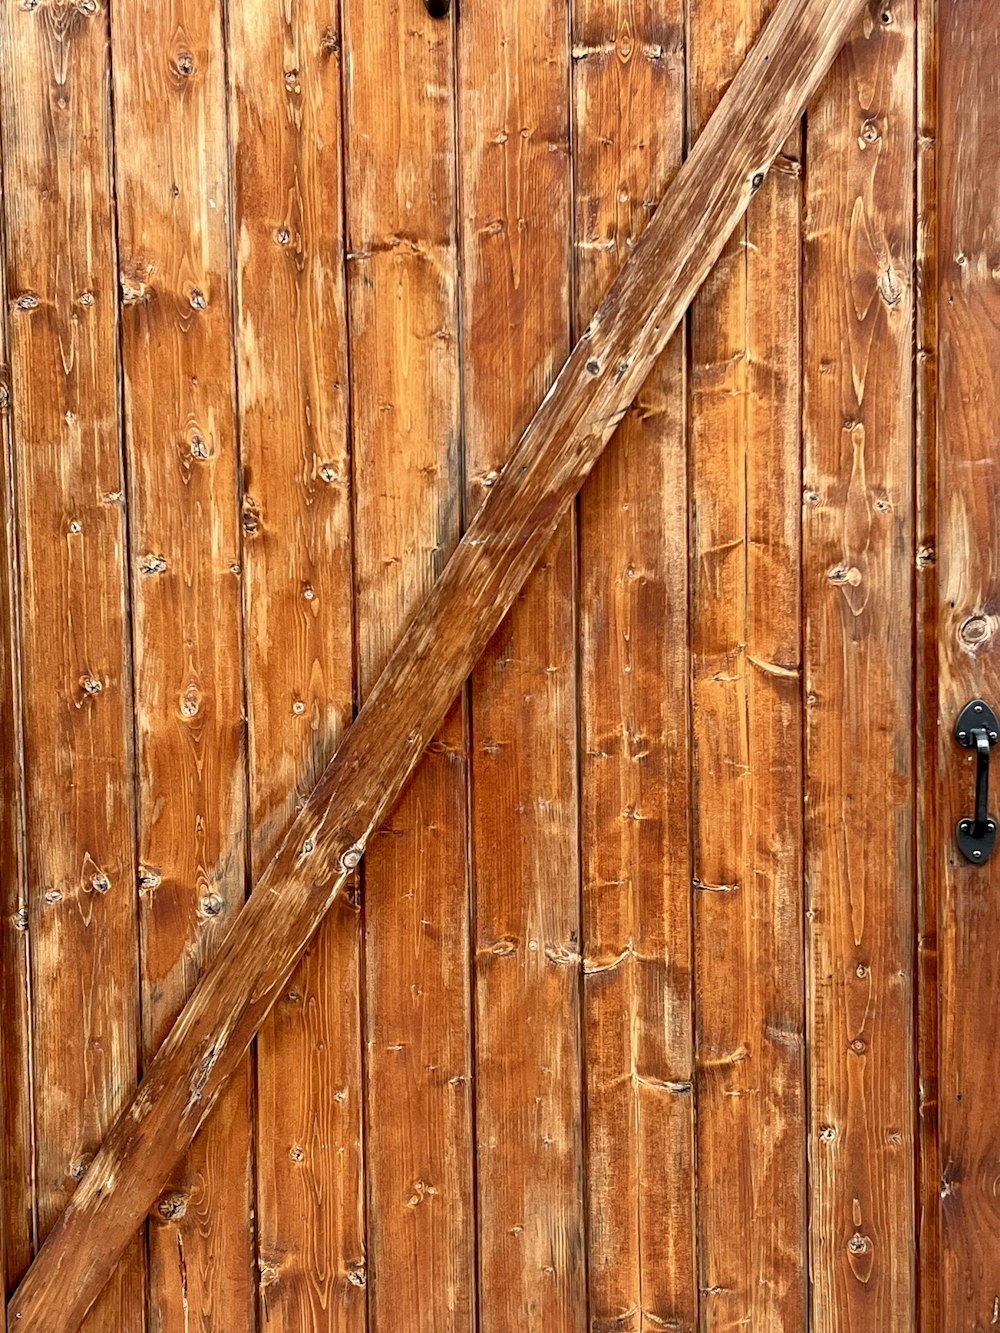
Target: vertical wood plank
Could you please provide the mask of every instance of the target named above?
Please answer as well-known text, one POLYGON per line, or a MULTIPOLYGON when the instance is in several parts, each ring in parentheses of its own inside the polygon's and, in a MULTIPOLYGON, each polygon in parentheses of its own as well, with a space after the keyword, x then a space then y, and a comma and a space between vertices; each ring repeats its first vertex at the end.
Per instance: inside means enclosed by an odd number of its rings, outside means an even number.
MULTIPOLYGON (((252 877, 260 875, 352 718, 353 689, 351 532, 342 184, 340 27, 337 6, 325 0, 307 0, 290 8, 278 0, 247 0, 230 8, 240 419, 244 487, 252 877)), ((365 1328, 358 897, 354 892, 329 917, 258 1038, 257 1148, 260 1320, 269 1333, 343 1333, 365 1328)))
MULTIPOLYGON (((23 746, 20 676, 20 635, 18 613, 16 518, 14 498, 14 452, 11 418, 7 276, 3 197, 2 143, 0 139, 0 535, 4 565, 0 580, 0 781, 5 798, 0 833, 0 1001, 4 1020, 0 1026, 0 1122, 3 1126, 2 1160, 0 1164, 0 1261, 5 1293, 13 1290, 31 1260, 33 1232, 32 1172, 34 1151, 31 1106, 31 1070, 24 824, 23 746)), ((7 1333, 6 1308, 0 1319, 0 1333, 7 1333)), ((0 35, 0 62, 4 50, 0 35)))
POLYGON ((912 1328, 915 1320, 913 925, 915 912, 913 686, 914 564, 913 368, 914 13, 912 0, 872 3, 809 114, 804 296, 805 486, 804 558, 807 760, 806 850, 813 1323, 816 1333, 912 1328))
MULTIPOLYGON (((698 1301, 694 1254, 694 1181, 689 810, 687 522, 684 339, 680 333, 653 371, 581 494, 579 511, 581 764, 584 996, 586 1064, 589 1329, 594 1333, 696 1328, 698 1301)), ((637 239, 680 162, 685 138, 685 6, 574 0, 572 29, 576 327, 577 337, 637 239)))
MULTIPOLYGON (((129 466, 135 651, 144 1051, 153 1054, 242 904, 246 891, 243 644, 229 221, 228 131, 221 4, 181 0, 154 7, 122 0, 112 23, 127 458, 129 466)), ((249 1074, 242 1069, 159 1202, 150 1225, 150 1321, 152 1330, 254 1329, 256 1304, 251 1265, 252 1212, 249 1074)))
MULTIPOLYGON (((796 134, 782 153, 691 311, 691 633, 699 1270, 703 1329, 751 1326, 783 1333, 807 1326, 805 1176, 800 587, 800 223, 802 207, 800 144, 796 134)), ((689 61, 692 134, 698 134, 752 44, 771 7, 760 0, 734 5, 714 0, 691 0, 689 61)))
MULTIPOLYGON (((581 1110, 580 977, 581 946, 576 749, 575 524, 567 519, 472 676, 472 855, 475 892, 475 1001, 480 1308, 482 1333, 512 1328, 560 1333, 583 1329, 587 1319, 581 1110)), ((466 6, 459 27, 466 498, 474 513, 568 351, 571 325, 571 167, 569 151, 569 9, 564 0, 545 0, 531 7, 507 0, 499 4, 466 6)))
POLYGON ((917 120, 916 230, 916 338, 915 389, 916 420, 915 505, 917 554, 915 675, 917 939, 917 1081, 919 1190, 918 1203, 918 1327, 928 1333, 938 1333, 940 1316, 940 1196, 941 1174, 938 1115, 939 1008, 938 1004, 939 818, 937 795, 937 617, 937 446, 936 429, 937 321, 937 170, 938 0, 918 0, 916 92, 917 120))
MULTIPOLYGON (((405 625, 439 575, 460 534, 461 501, 454 109, 454 29, 452 19, 433 19, 416 0, 392 0, 375 8, 347 0, 345 20, 350 338, 356 520, 355 564, 359 678, 362 697, 371 688, 405 625)), ((378 1332, 448 1333, 471 1328, 474 1320, 474 1223, 472 1190, 466 789, 468 769, 464 711, 460 703, 452 712, 388 824, 370 841, 364 865, 367 1080, 367 1200, 371 1327, 378 1332)))
MULTIPOLYGON (((107 10, 95 2, 6 5, 3 11, 3 144, 12 416, 15 439, 22 657, 28 898, 26 917, 17 922, 30 932, 37 1229, 43 1237, 66 1205, 93 1152, 135 1086, 139 1042, 138 1017, 131 685, 126 594, 126 540, 119 413, 107 10)), ((142 1245, 134 1244, 86 1322, 86 1330, 142 1331, 145 1322, 142 1245)), ((30 1234, 22 1195, 17 1264, 24 1264, 30 1234)))
MULTIPOLYGON (((27 896, 24 835, 24 785, 16 512, 14 492, 14 446, 11 416, 8 282, 3 200, 4 172, 0 171, 0 406, 0 529, 3 541, 4 568, 0 584, 0 777, 7 800, 0 830, 0 889, 3 1027, 0 1045, 0 1111, 3 1127, 0 1237, 5 1290, 12 1291, 30 1262, 33 1248, 34 1206, 32 1182, 34 1153, 31 1096, 32 1087, 27 896)), ((0 61, 5 51, 0 33, 0 61)), ((0 137, 0 167, 4 146, 0 137)))
MULTIPOLYGON (((957 714, 974 696, 1000 708, 1000 661, 997 644, 1000 573, 996 502, 1000 482, 996 421, 1000 404, 1000 310, 997 200, 1000 177, 1000 12, 983 0, 940 0, 940 82, 938 340, 939 719, 938 730, 940 838, 940 1091, 942 1260, 941 1329, 984 1333, 997 1324, 1000 1296, 997 1242, 1000 1212, 996 1187, 1000 1132, 996 1092, 996 1033, 1000 1008, 1000 966, 996 944, 996 908, 1000 858, 979 870, 963 860, 955 845, 955 826, 973 808, 974 760, 953 738, 957 714)), ((996 763, 993 757, 990 814, 997 818, 996 763)))

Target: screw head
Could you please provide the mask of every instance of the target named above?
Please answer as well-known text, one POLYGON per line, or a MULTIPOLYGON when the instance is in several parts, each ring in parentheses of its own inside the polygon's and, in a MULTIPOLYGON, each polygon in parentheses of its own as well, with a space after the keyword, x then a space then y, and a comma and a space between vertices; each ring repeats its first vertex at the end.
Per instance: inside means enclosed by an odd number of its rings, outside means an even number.
POLYGON ((991 741, 996 742, 1000 737, 996 731, 990 731, 990 737, 991 741))
POLYGON ((978 860, 982 858, 982 853, 978 848, 972 852, 973 859, 978 860))
POLYGON ((967 732, 963 730, 958 732, 958 739, 964 743, 967 739, 967 732))
POLYGON ((996 823, 992 819, 988 821, 987 827, 991 832, 996 830, 996 823))
POLYGON ((970 830, 970 826, 968 821, 963 820, 960 825, 960 830, 964 833, 968 833, 970 830))
POLYGON ((974 704, 974 711, 978 714, 983 712, 983 706, 980 704, 974 704))

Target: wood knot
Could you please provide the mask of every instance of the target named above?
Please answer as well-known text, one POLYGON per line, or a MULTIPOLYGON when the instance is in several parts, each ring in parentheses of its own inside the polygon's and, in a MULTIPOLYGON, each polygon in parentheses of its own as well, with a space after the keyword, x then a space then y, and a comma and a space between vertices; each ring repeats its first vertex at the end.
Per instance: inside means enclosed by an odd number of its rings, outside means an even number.
POLYGON ((340 862, 342 870, 350 871, 356 868, 361 861, 363 850, 360 846, 355 846, 348 849, 342 854, 340 862))
POLYGON ((156 1206, 156 1212, 161 1219, 166 1222, 175 1222, 181 1220, 186 1215, 187 1201, 184 1195, 178 1191, 172 1191, 162 1196, 156 1206))
POLYGON ((68 1166, 68 1174, 74 1180, 78 1181, 83 1178, 92 1161, 92 1155, 88 1154, 84 1154, 79 1157, 71 1160, 68 1166))
POLYGON ((960 627, 959 636, 962 646, 973 651, 977 650, 985 644, 992 636, 990 622, 985 615, 977 614, 967 618, 960 627))
POLYGON ((254 537, 259 533, 261 525, 261 517, 259 503, 251 495, 244 495, 242 506, 242 524, 245 535, 249 537, 254 537))

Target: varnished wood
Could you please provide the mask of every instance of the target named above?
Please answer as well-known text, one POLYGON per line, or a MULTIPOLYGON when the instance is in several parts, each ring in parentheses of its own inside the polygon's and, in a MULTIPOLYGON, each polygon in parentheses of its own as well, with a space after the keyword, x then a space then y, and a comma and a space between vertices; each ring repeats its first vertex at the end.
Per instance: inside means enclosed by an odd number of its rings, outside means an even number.
MULTIPOLYGON (((698 1305, 694 1252, 694 1185, 689 812, 687 518, 684 337, 679 331, 658 361, 581 493, 579 513, 581 789, 589 1307, 590 1333, 624 1333, 645 1328, 695 1329, 698 1305)), ((572 37, 577 332, 581 331, 647 224, 652 209, 680 164, 685 141, 685 29, 682 3, 605 4, 603 0, 575 0, 572 37)))
MULTIPOLYGON (((460 392, 455 118, 454 27, 406 0, 390 0, 374 9, 366 0, 346 0, 345 21, 349 273, 352 406, 356 504, 355 568, 359 692, 367 701, 400 634, 436 580, 461 536, 460 392)), ((475 1284, 467 839, 467 735, 461 699, 436 731, 426 760, 388 819, 379 818, 364 863, 367 1124, 366 1163, 370 1324, 374 1333, 467 1333, 475 1322, 475 1284)))
MULTIPOLYGON (((353 706, 352 561, 342 180, 341 43, 336 11, 321 0, 286 6, 276 0, 247 0, 229 8, 240 445, 243 485, 249 775, 252 873, 259 876, 351 720, 353 706)), ((356 893, 348 893, 320 929, 260 1032, 257 1045, 257 1238, 260 1324, 269 1333, 361 1333, 366 1323, 362 1153, 362 1069, 359 996, 360 921, 356 893)))
POLYGON ((334 759, 303 809, 175 1026, 147 1070, 142 1089, 96 1157, 52 1237, 10 1303, 20 1329, 59 1333, 76 1327, 171 1169, 211 1110, 321 920, 412 771, 463 681, 540 557, 565 510, 640 387, 804 107, 824 76, 858 11, 858 0, 783 0, 593 320, 429 596, 403 636, 334 759))
MULTIPOLYGON (((55 4, 2 6, 2 117, 10 417, 14 441, 22 692, 26 898, 6 903, 5 931, 28 932, 31 972, 17 1008, 27 1003, 32 1049, 11 1047, 33 1082, 3 1127, 16 1221, 9 1258, 18 1271, 58 1218, 106 1130, 127 1101, 135 1085, 139 1051, 132 717, 123 471, 120 433, 116 315, 117 272, 113 226, 108 17, 106 7, 55 4)), ((145 1326, 143 1246, 130 1236, 127 1255, 84 1327, 94 1332, 141 1333, 145 1326)), ((20 948, 7 954, 13 982, 25 961, 20 948)))
POLYGON ((804 615, 806 718, 806 861, 810 1102, 812 1326, 816 1333, 878 1333, 887 1328, 911 1329, 915 1319, 914 839, 913 646, 914 590, 913 241, 915 5, 870 3, 808 119, 804 303, 804 615))
MULTIPOLYGON (((1000 707, 1000 672, 997 647, 1000 564, 996 511, 1000 466, 997 444, 997 406, 1000 399, 1000 297, 997 286, 997 192, 1000 181, 1000 12, 985 0, 940 0, 940 140, 938 152, 938 532, 938 778, 940 905, 940 1205, 942 1234, 941 1329, 961 1333, 986 1333, 998 1320, 997 1240, 1000 1210, 996 1186, 1000 1135, 996 1091, 996 1037, 1000 1007, 1000 957, 996 945, 997 893, 1000 882, 1000 856, 980 870, 962 859, 955 842, 956 822, 973 810, 975 758, 956 744, 953 727, 960 711, 974 696, 1000 707)), ((998 817, 996 751, 991 775, 990 814, 998 817)))
MULTIPOLYGON (((747 1324, 770 1333, 793 1333, 806 1328, 804 1020, 802 938, 802 770, 799 564, 801 499, 799 352, 801 172, 799 135, 795 132, 692 306, 690 339, 691 609, 696 1080, 700 1326, 705 1331, 747 1324)), ((692 133, 697 134, 772 6, 758 1, 690 0, 688 71, 692 133)))
MULTIPOLYGON (((586 1323, 579 990, 580 922, 576 730, 575 533, 572 515, 565 517, 473 674, 471 691, 472 771, 472 857, 475 933, 476 1130, 481 1331, 485 1333, 583 1333, 586 1323)), ((462 201, 464 428, 468 511, 476 512, 507 459, 509 441, 519 437, 571 347, 571 173, 567 92, 570 59, 565 0, 501 0, 464 9, 459 26, 461 197, 462 201)))

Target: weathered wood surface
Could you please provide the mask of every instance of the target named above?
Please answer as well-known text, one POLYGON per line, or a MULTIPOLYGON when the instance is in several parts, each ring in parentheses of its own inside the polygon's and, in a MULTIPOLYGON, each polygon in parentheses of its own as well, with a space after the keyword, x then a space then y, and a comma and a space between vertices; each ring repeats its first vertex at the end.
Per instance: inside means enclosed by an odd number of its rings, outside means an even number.
MULTIPOLYGON (((355 565, 360 699, 367 700, 401 633, 434 584, 461 535, 462 499, 456 207, 454 29, 401 0, 373 8, 362 0, 348 0, 345 11, 349 282, 356 530, 355 565)), ((366 1159, 370 1323, 374 1330, 412 1329, 414 1333, 465 1333, 475 1320, 475 1268, 466 799, 468 768, 465 703, 459 699, 430 743, 428 757, 384 826, 380 817, 363 865, 364 883, 367 1084, 366 1159)))
POLYGON ((30 960, 28 952, 24 774, 18 598, 19 589, 15 489, 15 449, 11 416, 8 275, 6 236, 7 221, 2 189, 3 137, 0 133, 0 298, 3 302, 0 324, 0 472, 4 569, 0 591, 2 615, 0 654, 0 725, 3 737, 0 752, 0 772, 5 798, 0 835, 0 974, 4 1020, 0 1028, 0 1106, 3 1128, 0 1210, 0 1236, 6 1292, 14 1287, 30 1263, 34 1241, 32 1081, 30 1018, 30 960))
MULTIPOLYGON (((580 923, 576 708, 575 522, 567 514, 471 677, 471 857, 474 891, 475 1068, 481 1329, 486 1333, 584 1333, 586 1313, 579 987, 580 923)), ((570 58, 565 0, 501 1, 465 9, 459 25, 464 430, 468 512, 475 513, 489 494, 516 440, 544 397, 571 346, 572 189, 567 92, 570 58)))
MULTIPOLYGON (((954 825, 973 809, 974 759, 954 738, 955 721, 963 706, 977 695, 1000 707, 1000 673, 997 651, 1000 546, 997 539, 997 495, 1000 490, 1000 455, 997 448, 997 407, 1000 400, 1000 298, 997 287, 997 192, 1000 179, 1000 14, 992 3, 940 0, 940 76, 938 347, 939 716, 938 721, 941 1031, 939 1084, 942 1253, 941 1328, 979 1333, 997 1324, 1000 1293, 997 1238, 1000 1218, 997 1184, 1000 1125, 996 1108, 996 1036, 1000 1006, 1000 957, 996 945, 998 859, 979 870, 963 860, 954 844, 954 825)), ((996 755, 992 764, 990 814, 997 816, 996 755)))
MULTIPOLYGON (((579 512, 580 719, 583 988, 587 1157, 589 1328, 595 1333, 661 1328, 694 1330, 699 1313, 694 1244, 694 1131, 689 814, 687 515, 684 334, 680 330, 662 354, 581 493, 579 512)), ((682 3, 609 6, 601 0, 575 0, 572 17, 576 280, 576 333, 580 333, 649 221, 651 209, 680 165, 685 143, 685 17, 682 3)))
MULTIPOLYGON (((297 4, 289 15, 270 0, 248 0, 229 8, 231 120, 245 599, 251 860, 253 877, 260 875, 352 718, 354 696, 351 527, 346 300, 344 276, 341 42, 336 18, 321 0, 297 4)), ((350 892, 318 932, 258 1036, 256 1120, 257 1240, 260 1327, 270 1333, 359 1333, 366 1324, 362 1143, 362 1063, 360 1021, 360 930, 357 893, 350 892)))
POLYGON ((938 968, 939 840, 947 841, 952 831, 940 820, 937 786, 938 661, 937 656, 938 581, 936 562, 937 530, 937 194, 938 0, 917 0, 915 298, 916 302, 915 373, 916 440, 915 475, 916 604, 914 686, 916 705, 916 915, 918 1204, 918 1328, 936 1333, 940 1326, 941 1237, 940 1232, 941 1170, 938 1125, 939 1040, 938 968))
MULTIPOLYGON (((149 11, 126 0, 115 9, 112 33, 125 434, 132 571, 143 1057, 151 1059, 244 902, 247 886, 242 595, 231 278, 227 107, 222 4, 181 1, 149 11)), ((149 1303, 154 1328, 183 1330, 193 1315, 207 1329, 222 1320, 253 1330, 257 1305, 251 1265, 251 1067, 245 1064, 227 1091, 214 1124, 165 1179, 149 1228, 149 1303)))
MULTIPOLYGON (((699 1192, 698 1242, 703 1329, 749 1326, 775 1333, 791 1333, 806 1327, 804 1026, 802 938, 802 775, 800 617, 801 416, 799 358, 801 167, 797 132, 787 144, 691 309, 689 443, 692 494, 690 535, 695 1057, 698 1180, 713 1183, 699 1192)), ((722 0, 691 0, 688 63, 691 129, 697 135, 771 6, 722 0)))
POLYGON ((913 360, 914 4, 870 5, 808 118, 804 286, 804 645, 805 651, 807 980, 810 1105, 812 1328, 819 1333, 913 1328, 915 1318, 915 1081, 913 1064, 914 774, 913 638, 915 547, 913 520, 913 360))
MULTIPOLYGON (((2 117, 10 420, 17 451, 15 467, 27 901, 15 909, 14 926, 30 939, 30 981, 27 990, 31 1044, 29 1107, 14 1102, 4 1136, 33 1176, 34 1200, 26 1198, 23 1178, 14 1183, 10 1261, 15 1272, 27 1265, 31 1248, 52 1228, 103 1136, 130 1096, 139 1069, 132 709, 127 586, 128 577, 117 354, 117 269, 111 186, 111 98, 107 12, 93 6, 3 6, 2 117), (24 1142, 32 1122, 35 1142, 24 1142)), ((128 1237, 127 1254, 84 1327, 137 1333, 144 1328, 144 1246, 136 1235, 128 1237)), ((7 1058, 24 1057, 16 1008, 6 1032, 15 1039, 7 1058)), ((19 949, 4 960, 23 966, 19 949)))
MULTIPOLYGON (((0 827, 0 1000, 5 1020, 0 1026, 0 1122, 4 1129, 0 1163, 0 1269, 8 1291, 28 1265, 32 1250, 32 1131, 30 1107, 31 1072, 27 939, 23 783, 23 744, 20 691, 16 523, 13 487, 14 452, 10 408, 5 236, 2 183, 0 170, 0 388, 0 533, 4 566, 0 576, 0 781, 6 802, 0 827)), ((0 1321, 0 1333, 7 1330, 6 1309, 0 1321)), ((3 147, 0 137, 0 167, 3 147)))
POLYGON ((679 321, 684 310, 828 67, 858 7, 857 0, 786 0, 695 148, 622 273, 464 538, 368 697, 362 713, 227 937, 176 1028, 148 1068, 142 1092, 87 1173, 57 1231, 12 1302, 19 1327, 54 1332, 75 1327, 179 1157, 190 1143, 279 994, 327 908, 353 871, 373 830, 380 825, 464 679, 543 551, 567 506, 679 321))

